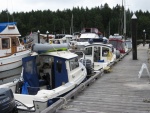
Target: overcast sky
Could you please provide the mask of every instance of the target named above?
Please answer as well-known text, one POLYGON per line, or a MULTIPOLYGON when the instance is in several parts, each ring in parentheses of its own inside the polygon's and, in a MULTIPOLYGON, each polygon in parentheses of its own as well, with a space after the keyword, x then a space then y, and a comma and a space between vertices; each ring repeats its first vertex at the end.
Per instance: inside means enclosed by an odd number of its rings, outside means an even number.
MULTIPOLYGON (((39 10, 48 10, 48 9, 52 11, 56 11, 58 9, 60 10, 69 9, 67 8, 71 9, 78 6, 81 7, 81 6, 85 8, 86 7, 91 8, 96 6, 100 6, 102 4, 108 3, 108 4, 110 7, 111 8, 116 5, 119 4, 121 5, 122 4, 122 0, 0 0, 0 11, 8 9, 8 10, 10 13, 15 12, 28 12, 34 10, 34 11, 39 10)), ((128 8, 133 11, 136 11, 141 9, 143 11, 149 11, 150 13, 150 0, 126 0, 126 9, 128 9, 128 8)))

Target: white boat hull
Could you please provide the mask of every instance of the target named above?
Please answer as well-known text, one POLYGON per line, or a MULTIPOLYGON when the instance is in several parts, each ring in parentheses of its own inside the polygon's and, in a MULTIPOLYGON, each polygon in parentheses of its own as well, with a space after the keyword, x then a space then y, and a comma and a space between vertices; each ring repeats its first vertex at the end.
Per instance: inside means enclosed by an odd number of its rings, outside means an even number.
POLYGON ((22 65, 22 58, 29 56, 30 52, 30 50, 25 50, 27 51, 23 51, 21 52, 15 53, 12 55, 7 57, 1 58, 0 59, 0 72, 12 69, 16 68, 22 65))

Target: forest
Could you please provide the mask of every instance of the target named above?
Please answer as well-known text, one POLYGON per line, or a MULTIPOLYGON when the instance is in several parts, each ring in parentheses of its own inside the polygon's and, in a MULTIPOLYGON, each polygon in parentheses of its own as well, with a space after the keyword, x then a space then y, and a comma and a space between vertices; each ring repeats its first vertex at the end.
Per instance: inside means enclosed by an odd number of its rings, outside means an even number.
MULTIPOLYGON (((55 11, 51 11, 50 8, 47 10, 42 11, 40 10, 35 11, 33 10, 29 12, 15 12, 11 14, 6 10, 2 10, 0 13, 0 23, 3 22, 17 22, 17 26, 22 36, 23 37, 30 34, 32 32, 37 32, 39 29, 41 34, 46 34, 46 31, 49 31, 50 34, 56 34, 54 33, 61 34, 71 34, 74 32, 79 32, 84 28, 98 28, 100 32, 102 32, 104 36, 109 37, 109 35, 113 35, 115 33, 119 33, 121 36, 123 33, 123 17, 124 7, 117 4, 115 7, 112 8, 111 9, 107 3, 106 4, 96 7, 89 9, 87 6, 86 8, 80 7, 74 7, 71 9, 65 9, 62 11, 59 10, 55 11), (71 30, 71 26, 73 26, 73 30, 71 30)), ((126 35, 127 37, 131 37, 131 18, 134 12, 137 17, 137 23, 138 27, 137 32, 137 37, 138 39, 142 39, 143 35, 143 30, 147 31, 146 32, 146 38, 149 39, 150 23, 150 14, 148 11, 144 12, 141 10, 139 10, 135 12, 130 11, 130 9, 126 9, 126 35)))

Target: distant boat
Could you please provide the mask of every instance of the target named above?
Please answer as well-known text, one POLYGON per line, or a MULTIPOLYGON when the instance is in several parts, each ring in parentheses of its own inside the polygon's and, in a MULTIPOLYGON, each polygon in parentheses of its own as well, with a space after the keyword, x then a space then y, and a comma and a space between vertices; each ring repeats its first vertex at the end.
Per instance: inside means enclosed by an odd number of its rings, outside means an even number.
MULTIPOLYGON (((109 67, 109 64, 114 62, 116 59, 116 57, 115 50, 111 44, 95 43, 88 45, 84 47, 83 52, 83 57, 81 57, 82 56, 80 52, 78 51, 74 53, 80 54, 80 59, 80 61, 84 63, 85 65, 85 66, 89 64, 89 63, 92 64, 93 64, 93 69, 94 71, 98 71, 107 67, 108 65, 109 67)), ((88 69, 86 70, 91 70, 89 69, 88 69)))
POLYGON ((115 47, 117 51, 118 49, 122 55, 123 54, 127 52, 128 50, 128 48, 126 44, 124 39, 122 38, 124 37, 118 34, 114 34, 114 35, 109 37, 109 43, 113 45, 114 49, 115 47))
MULTIPOLYGON (((13 92, 14 97, 16 101, 16 103, 17 109, 19 113, 28 113, 30 112, 35 113, 39 113, 55 102, 62 96, 70 91, 80 84, 86 79, 87 73, 85 66, 80 62, 78 60, 78 55, 70 52, 62 50, 62 49, 67 48, 67 45, 63 44, 34 44, 32 48, 33 51, 35 51, 33 55, 25 58, 23 58, 23 69, 20 81, 16 81, 1 85, 0 88, 10 88, 13 92)), ((6 95, 7 98, 11 98, 10 95, 6 95)), ((0 92, 1 96, 3 92, 0 92)), ((3 93, 5 93, 4 90, 3 93)), ((0 105, 2 104, 1 102, 0 105)))
POLYGON ((3 71, 9 70, 20 66, 22 65, 22 58, 27 57, 25 56, 29 56, 30 52, 30 50, 25 48, 25 46, 21 44, 21 43, 18 37, 21 36, 17 28, 16 23, 17 22, 9 22, 5 23, 0 23, 0 72, 3 71))
POLYGON ((95 39, 100 39, 100 35, 103 34, 96 28, 83 28, 81 31, 81 33, 79 37, 79 39, 77 39, 76 43, 75 41, 69 42, 72 44, 70 45, 76 46, 76 47, 79 51, 81 48, 81 50, 85 47, 83 46, 90 45, 89 41, 95 39))

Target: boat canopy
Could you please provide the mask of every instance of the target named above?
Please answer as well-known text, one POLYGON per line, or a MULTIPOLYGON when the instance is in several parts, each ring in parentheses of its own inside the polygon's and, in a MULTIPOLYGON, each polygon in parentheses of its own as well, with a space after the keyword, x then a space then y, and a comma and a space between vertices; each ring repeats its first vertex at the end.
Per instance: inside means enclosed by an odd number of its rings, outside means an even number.
POLYGON ((0 23, 0 35, 3 36, 1 35, 6 36, 11 36, 12 37, 21 36, 16 25, 16 22, 3 22, 5 23, 0 23))
POLYGON ((30 56, 22 59, 23 65, 23 75, 24 83, 22 89, 22 94, 28 94, 27 86, 28 88, 28 86, 33 87, 39 87, 39 79, 38 81, 39 76, 37 72, 36 61, 36 57, 34 56, 30 56))
POLYGON ((0 23, 0 32, 1 32, 9 25, 16 25, 16 22, 3 22, 5 23, 0 23))

